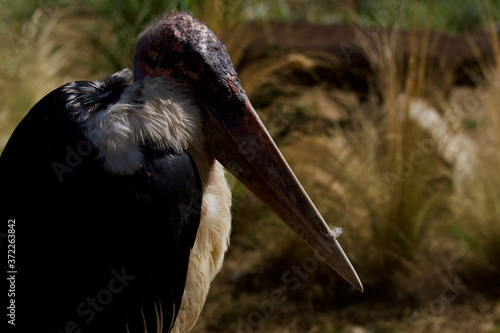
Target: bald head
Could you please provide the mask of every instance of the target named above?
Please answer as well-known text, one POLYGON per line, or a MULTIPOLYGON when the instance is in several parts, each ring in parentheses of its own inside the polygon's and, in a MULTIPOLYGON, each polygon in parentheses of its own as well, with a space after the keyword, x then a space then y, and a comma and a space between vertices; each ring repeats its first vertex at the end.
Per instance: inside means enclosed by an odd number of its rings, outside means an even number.
POLYGON ((204 76, 211 76, 212 72, 216 74, 237 77, 226 48, 218 39, 214 33, 203 23, 195 19, 187 13, 166 13, 147 26, 137 39, 134 60, 134 71, 136 81, 145 77, 164 76, 170 76, 192 84, 209 78, 204 76))

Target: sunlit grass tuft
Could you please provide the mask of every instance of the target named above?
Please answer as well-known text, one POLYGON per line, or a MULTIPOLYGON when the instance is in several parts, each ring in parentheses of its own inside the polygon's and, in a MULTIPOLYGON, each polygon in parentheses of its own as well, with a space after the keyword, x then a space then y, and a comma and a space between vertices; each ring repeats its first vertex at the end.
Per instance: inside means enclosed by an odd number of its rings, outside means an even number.
POLYGON ((478 86, 473 97, 477 104, 482 106, 469 111, 466 117, 479 117, 484 120, 484 125, 480 129, 482 133, 480 144, 481 148, 478 154, 474 175, 455 199, 453 208, 457 214, 457 219, 466 225, 472 238, 472 247, 478 249, 482 256, 484 264, 497 275, 500 275, 500 214, 500 108, 500 50, 497 32, 491 17, 488 25, 493 47, 496 67, 492 68, 483 64, 483 80, 478 86))
MULTIPOLYGON (((425 119, 436 117, 446 123, 436 108, 425 104, 422 100, 428 97, 426 87, 429 81, 427 64, 423 55, 428 44, 427 35, 415 34, 412 41, 413 52, 409 59, 402 59, 397 39, 398 29, 379 35, 371 46, 363 49, 374 71, 372 91, 367 103, 355 102, 346 109, 351 124, 347 127, 325 127, 315 122, 317 128, 306 135, 302 126, 298 131, 289 133, 281 148, 328 223, 342 226, 346 232, 338 240, 346 245, 347 252, 362 275, 368 288, 384 285, 384 289, 391 288, 405 296, 406 291, 417 294, 422 291, 403 287, 409 281, 400 278, 424 270, 432 250, 430 241, 435 232, 434 226, 448 212, 445 208, 451 192, 451 174, 444 163, 439 139, 433 136, 432 129, 425 125, 425 119)), ((313 110, 318 106, 310 105, 309 117, 324 118, 328 110, 313 110)), ((431 280, 433 276, 420 274, 421 278, 431 280)), ((295 115, 304 123, 305 118, 295 115)), ((331 98, 339 94, 332 91, 331 98)))
MULTIPOLYGON (((361 20, 382 18, 377 13, 389 13, 393 30, 374 37, 374 42, 362 49, 373 71, 368 96, 361 97, 325 82, 304 85, 294 76, 301 72, 314 79, 317 68, 334 72, 343 60, 313 51, 278 54, 270 52, 268 57, 246 65, 239 73, 243 86, 298 177, 330 226, 340 226, 345 230, 339 239, 367 288, 367 293, 361 296, 342 281, 330 268, 322 264, 302 282, 300 290, 286 294, 290 302, 275 309, 277 320, 286 328, 288 314, 303 312, 306 324, 314 327, 317 311, 328 328, 327 310, 360 300, 373 300, 373 294, 388 299, 430 300, 441 295, 443 278, 454 279, 464 257, 481 260, 488 273, 500 274, 500 111, 500 51, 493 17, 485 18, 495 51, 496 68, 483 62, 483 74, 475 96, 482 104, 479 114, 458 114, 449 104, 449 73, 443 73, 443 81, 436 82, 425 57, 427 48, 433 46, 428 25, 446 30, 455 25, 471 25, 475 32, 476 11, 470 21, 443 18, 443 22, 435 22, 429 13, 442 12, 426 0, 415 11, 401 12, 411 6, 392 8, 389 1, 379 8, 370 2, 358 5, 366 10, 361 20), (404 23, 420 31, 411 35, 409 58, 403 59, 398 38, 400 21, 408 19, 404 23)), ((26 41, 13 48, 8 34, 0 35, 0 97, 0 147, 4 145, 15 126, 37 100, 63 83, 77 79, 101 79, 116 70, 129 65, 135 36, 152 17, 166 10, 189 9, 223 38, 237 67, 248 48, 247 23, 256 20, 265 28, 269 20, 317 17, 322 15, 312 2, 263 1, 110 1, 87 0, 84 5, 70 3, 51 13, 26 41), (314 7, 312 12, 294 13, 294 9, 314 7)), ((255 303, 266 299, 275 287, 291 289, 281 281, 284 273, 313 254, 276 216, 232 178, 234 201, 234 229, 232 243, 220 285, 217 281, 198 330, 203 332, 204 323, 214 331, 233 331, 237 322, 234 314, 222 313, 221 307, 244 317, 256 309, 255 303)), ((23 37, 22 18, 0 22, 0 27, 23 37)), ((299 318, 288 326, 290 332, 304 331, 299 318)), ((320 22, 337 22, 341 18, 325 13, 320 22)), ((273 325, 264 322, 260 332, 273 325)))
POLYGON ((49 12, 41 8, 37 8, 24 24, 16 29, 16 24, 10 25, 11 30, 0 37, 0 44, 4 46, 0 58, 0 82, 2 102, 0 109, 2 120, 0 124, 0 145, 2 149, 14 128, 34 104, 47 93, 68 81, 91 75, 86 69, 86 64, 90 63, 90 49, 85 47, 83 42, 85 33, 89 31, 85 28, 88 21, 85 16, 69 8, 54 8, 49 12))

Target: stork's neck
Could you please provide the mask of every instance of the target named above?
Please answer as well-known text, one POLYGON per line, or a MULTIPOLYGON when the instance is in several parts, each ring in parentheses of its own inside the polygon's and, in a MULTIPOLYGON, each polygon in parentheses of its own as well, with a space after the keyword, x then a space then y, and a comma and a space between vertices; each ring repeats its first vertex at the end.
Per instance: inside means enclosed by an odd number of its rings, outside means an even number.
MULTIPOLYGON (((80 110, 83 115, 78 122, 83 129, 87 137, 97 149, 108 171, 118 175, 129 175, 135 173, 140 167, 143 161, 142 146, 147 146, 161 150, 172 150, 179 153, 191 148, 203 155, 204 144, 202 112, 193 98, 182 84, 168 77, 147 77, 128 86, 124 89, 119 98, 114 104, 103 105, 100 109, 80 110)), ((68 87, 71 99, 68 103, 75 103, 81 109, 80 100, 92 98, 86 89, 80 91, 75 88, 68 87)), ((96 91, 96 96, 101 92, 96 91)))

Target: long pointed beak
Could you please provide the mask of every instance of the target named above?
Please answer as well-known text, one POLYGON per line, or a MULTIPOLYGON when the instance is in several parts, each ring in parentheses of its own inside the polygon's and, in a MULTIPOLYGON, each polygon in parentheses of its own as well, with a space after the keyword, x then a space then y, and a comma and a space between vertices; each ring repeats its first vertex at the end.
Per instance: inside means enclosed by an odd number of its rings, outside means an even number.
POLYGON ((244 96, 245 104, 243 110, 231 110, 225 113, 217 112, 208 112, 209 116, 206 122, 205 131, 207 138, 207 147, 219 162, 269 207, 305 242, 324 260, 347 281, 363 293, 363 286, 355 270, 329 228, 290 168, 259 118, 246 96, 244 96))

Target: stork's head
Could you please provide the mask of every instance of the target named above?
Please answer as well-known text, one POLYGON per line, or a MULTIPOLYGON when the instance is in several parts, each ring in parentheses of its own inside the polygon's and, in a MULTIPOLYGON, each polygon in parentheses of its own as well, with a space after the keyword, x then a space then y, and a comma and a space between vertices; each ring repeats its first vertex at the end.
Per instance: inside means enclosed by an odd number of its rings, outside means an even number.
POLYGON ((148 26, 138 37, 134 62, 135 81, 150 77, 167 76, 179 81, 191 92, 204 112, 205 120, 204 128, 206 148, 220 163, 274 211, 293 230, 338 273, 355 287, 362 291, 363 287, 355 271, 332 233, 294 175, 254 110, 240 83, 226 48, 206 26, 185 13, 167 13, 148 26))
POLYGON ((244 104, 245 94, 242 88, 226 48, 206 25, 195 19, 186 13, 179 13, 171 14, 167 13, 162 17, 149 25, 138 37, 134 61, 134 72, 136 81, 145 77, 168 76, 179 80, 187 85, 197 95, 206 98, 218 96, 224 96, 231 99, 235 98, 244 104))

